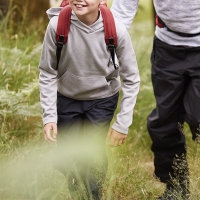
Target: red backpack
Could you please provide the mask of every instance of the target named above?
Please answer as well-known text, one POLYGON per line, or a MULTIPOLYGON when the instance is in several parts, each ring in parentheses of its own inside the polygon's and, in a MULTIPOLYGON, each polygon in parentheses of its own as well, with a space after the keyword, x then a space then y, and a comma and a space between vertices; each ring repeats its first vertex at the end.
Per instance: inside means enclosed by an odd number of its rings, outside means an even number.
MULTIPOLYGON (((60 6, 61 7, 63 7, 59 13, 58 22, 56 33, 56 39, 57 43, 56 44, 57 48, 56 52, 57 62, 56 71, 58 68, 59 62, 63 45, 67 42, 68 38, 68 34, 70 29, 70 21, 72 9, 70 8, 68 0, 63 0, 60 6)), ((115 68, 116 70, 115 59, 115 49, 117 45, 117 37, 115 24, 113 16, 106 4, 99 6, 103 18, 104 28, 105 42, 111 54, 112 60, 115 68)))

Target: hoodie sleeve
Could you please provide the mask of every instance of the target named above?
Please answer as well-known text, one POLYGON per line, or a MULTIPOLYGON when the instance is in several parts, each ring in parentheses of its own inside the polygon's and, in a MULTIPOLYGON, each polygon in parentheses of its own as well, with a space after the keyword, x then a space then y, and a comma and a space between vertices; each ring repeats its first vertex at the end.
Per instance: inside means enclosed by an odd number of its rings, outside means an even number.
POLYGON ((127 29, 130 28, 131 25, 134 17, 136 13, 138 6, 139 0, 114 0, 111 7, 111 10, 115 18, 119 20, 121 23, 125 25, 127 29))
POLYGON ((122 97, 120 105, 120 112, 116 115, 116 120, 112 126, 113 129, 124 134, 127 134, 129 126, 132 124, 133 114, 133 110, 136 103, 136 98, 139 91, 140 82, 140 78, 136 58, 133 47, 132 46, 132 42, 127 30, 123 25, 119 26, 119 23, 116 23, 116 27, 118 31, 118 45, 116 49, 117 59, 118 57, 120 68, 120 75, 122 83, 122 97))
POLYGON ((47 28, 44 39, 43 43, 43 47, 39 65, 40 74, 39 77, 40 97, 40 100, 43 112, 43 123, 44 125, 51 122, 56 122, 57 124, 57 110, 56 106, 57 98, 57 70, 55 70, 57 60, 56 57, 55 33, 55 27, 54 29, 52 25, 53 23, 51 22, 56 20, 56 16, 55 18, 52 18, 47 28))

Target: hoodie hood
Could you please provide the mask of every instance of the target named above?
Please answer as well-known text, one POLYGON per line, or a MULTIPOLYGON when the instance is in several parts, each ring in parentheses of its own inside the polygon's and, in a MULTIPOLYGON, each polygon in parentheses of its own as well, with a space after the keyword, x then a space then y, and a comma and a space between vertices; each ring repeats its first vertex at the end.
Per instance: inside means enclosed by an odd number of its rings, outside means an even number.
POLYGON ((62 8, 63 7, 55 7, 48 9, 46 12, 48 16, 49 20, 50 19, 55 16, 58 16, 62 8))

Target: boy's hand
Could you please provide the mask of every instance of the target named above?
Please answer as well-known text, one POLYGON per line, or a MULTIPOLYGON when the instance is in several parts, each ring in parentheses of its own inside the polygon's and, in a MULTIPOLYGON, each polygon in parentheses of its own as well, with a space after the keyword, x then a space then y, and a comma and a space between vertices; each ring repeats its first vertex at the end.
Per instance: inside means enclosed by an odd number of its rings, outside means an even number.
POLYGON ((107 141, 109 145, 113 146, 117 146, 121 145, 125 142, 127 135, 128 134, 123 134, 114 130, 115 129, 110 128, 110 129, 107 135, 107 141))
POLYGON ((56 143, 57 129, 57 124, 55 123, 47 123, 46 125, 45 123, 44 130, 44 137, 46 141, 52 144, 55 144, 56 143), (53 132, 53 134, 50 133, 53 132))

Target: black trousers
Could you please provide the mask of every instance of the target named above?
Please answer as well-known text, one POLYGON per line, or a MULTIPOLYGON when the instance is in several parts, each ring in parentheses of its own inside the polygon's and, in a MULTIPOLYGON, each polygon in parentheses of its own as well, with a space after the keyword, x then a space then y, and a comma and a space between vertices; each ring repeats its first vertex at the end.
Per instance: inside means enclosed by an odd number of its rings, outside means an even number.
POLYGON ((152 150, 154 154, 155 174, 162 182, 166 182, 172 177, 184 175, 188 173, 188 169, 186 157, 186 148, 185 137, 183 131, 183 126, 184 122, 187 122, 191 131, 193 140, 198 140, 200 131, 199 129, 200 119, 200 47, 174 46, 166 44, 155 37, 154 40, 153 49, 151 57, 152 69, 152 81, 156 103, 156 108, 149 114, 147 121, 147 126, 152 142, 152 150))
POLYGON ((106 136, 112 119, 117 106, 118 98, 119 94, 118 93, 111 97, 94 100, 75 100, 64 96, 58 93, 57 98, 58 127, 57 146, 57 150, 55 155, 54 166, 66 176, 68 182, 69 190, 73 199, 100 199, 102 187, 106 174, 107 168, 106 143, 106 136))

